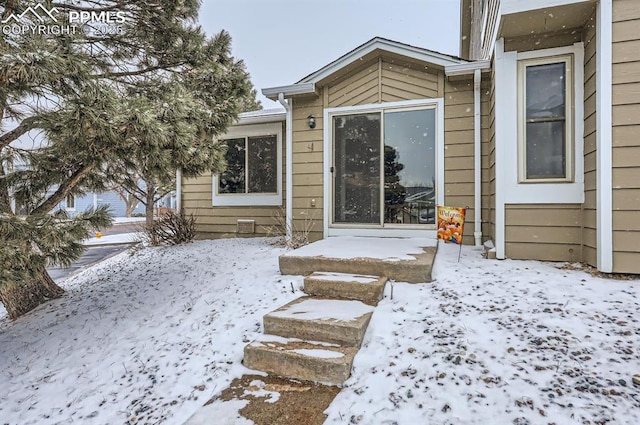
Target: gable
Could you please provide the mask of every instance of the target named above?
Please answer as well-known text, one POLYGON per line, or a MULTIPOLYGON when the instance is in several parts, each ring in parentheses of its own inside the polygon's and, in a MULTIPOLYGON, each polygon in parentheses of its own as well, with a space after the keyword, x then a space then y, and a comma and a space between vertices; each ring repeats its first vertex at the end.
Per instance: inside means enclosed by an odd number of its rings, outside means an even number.
POLYGON ((328 77, 321 83, 323 88, 327 91, 327 107, 336 107, 429 98, 439 97, 442 88, 443 71, 434 68, 427 64, 408 61, 404 58, 381 54, 356 68, 350 69, 344 69, 328 77))
POLYGON ((315 72, 305 77, 296 83, 288 86, 266 88, 261 91, 267 98, 276 99, 281 92, 284 96, 291 96, 303 94, 316 94, 318 87, 334 82, 343 75, 348 75, 358 71, 363 63, 367 63, 381 56, 390 58, 391 62, 395 61, 409 63, 417 63, 421 67, 427 69, 442 70, 447 66, 463 64, 468 62, 460 58, 378 37, 360 46, 315 72))

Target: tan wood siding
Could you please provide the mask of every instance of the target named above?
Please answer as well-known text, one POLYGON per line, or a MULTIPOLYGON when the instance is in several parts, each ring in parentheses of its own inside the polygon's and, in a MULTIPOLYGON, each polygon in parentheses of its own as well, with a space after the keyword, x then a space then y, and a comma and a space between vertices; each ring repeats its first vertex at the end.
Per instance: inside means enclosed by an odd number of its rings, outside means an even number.
POLYGON ((434 98, 438 97, 438 83, 443 77, 441 72, 426 72, 423 70, 419 70, 407 64, 398 64, 383 60, 381 64, 381 101, 386 102, 427 98, 434 98))
POLYGON ((585 191, 585 201, 582 212, 582 228, 583 261, 593 266, 597 266, 597 242, 596 199, 597 194, 596 189, 596 129, 595 125, 596 115, 596 63, 597 59, 596 48, 596 18, 594 13, 583 28, 584 56, 584 165, 585 191))
POLYGON ((580 204, 522 204, 516 205, 508 204, 505 210, 506 229, 505 227, 506 254, 509 258, 518 259, 529 259, 559 261, 580 261, 582 257, 581 249, 582 233, 582 209, 580 204))
POLYGON ((327 107, 336 107, 358 105, 372 103, 377 103, 379 98, 379 85, 380 73, 378 60, 370 61, 365 65, 334 84, 328 86, 328 90, 327 107))
POLYGON ((613 127, 612 131, 613 157, 613 260, 613 272, 640 273, 640 212, 640 141, 638 137, 640 133, 640 2, 636 0, 613 0, 613 44, 612 48, 613 62, 613 127))
MULTIPOLYGON (((444 86, 445 116, 445 205, 463 207, 468 207, 464 243, 473 245, 474 241, 475 224, 474 220, 475 216, 474 151, 474 86, 472 77, 467 79, 445 80, 444 86)), ((488 240, 490 229, 484 225, 490 221, 490 173, 489 168, 490 84, 488 75, 484 73, 481 91, 481 131, 482 203, 482 208, 483 238, 488 240)))
MULTIPOLYGON (((293 188, 292 192, 293 204, 293 226, 295 231, 302 231, 313 223, 309 236, 312 241, 322 239, 323 235, 323 137, 323 129, 325 124, 323 120, 323 104, 330 97, 331 89, 326 87, 321 90, 319 97, 302 97, 293 99, 293 119, 294 123, 293 132, 293 188), (307 118, 311 114, 316 118, 316 126, 313 130, 309 128, 307 118)), ((336 85, 341 88, 333 93, 347 93, 347 87, 344 80, 336 85)), ((355 73, 368 80, 368 67, 355 73)), ((341 96, 337 95, 334 99, 344 100, 341 96)))
MULTIPOLYGON (((270 228, 275 224, 274 216, 281 211, 282 207, 266 206, 244 206, 238 207, 212 206, 212 198, 213 182, 211 173, 205 173, 197 177, 183 179, 182 186, 182 206, 185 213, 189 214, 193 213, 196 218, 197 238, 201 239, 243 236, 264 236, 268 234, 270 228), (255 234, 237 234, 237 219, 248 219, 255 220, 255 234)), ((285 178, 286 174, 285 167, 285 124, 283 123, 282 133, 283 137, 282 168, 283 175, 282 194, 284 204, 286 183, 285 178)))
POLYGON ((419 99, 439 97, 444 78, 442 71, 428 69, 412 63, 395 60, 390 58, 379 57, 375 60, 370 60, 362 66, 332 82, 327 87, 326 107, 338 107, 419 99))

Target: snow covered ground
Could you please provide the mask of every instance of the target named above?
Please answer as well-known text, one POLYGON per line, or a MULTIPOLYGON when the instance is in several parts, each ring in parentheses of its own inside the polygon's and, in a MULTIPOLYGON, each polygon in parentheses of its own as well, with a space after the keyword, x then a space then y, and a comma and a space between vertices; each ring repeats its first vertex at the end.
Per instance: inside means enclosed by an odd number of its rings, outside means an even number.
POLYGON ((138 232, 133 233, 126 233, 111 235, 101 236, 100 238, 96 237, 89 238, 84 241, 82 245, 88 246, 109 245, 116 244, 120 244, 135 243, 142 240, 142 234, 138 232))
POLYGON ((302 278, 279 276, 276 258, 282 251, 259 239, 232 239, 210 242, 200 242, 178 247, 148 248, 133 255, 125 252, 69 279, 61 285, 68 291, 64 298, 52 302, 14 322, 7 320, 5 310, 0 308, 0 423, 13 425, 78 423, 83 424, 182 424, 215 393, 224 389, 231 380, 247 371, 241 364, 244 345, 261 332, 261 319, 264 314, 300 295, 291 292, 291 287, 300 288, 302 278))
MULTIPOLYGON (((640 372, 638 304, 640 281, 621 281, 594 277, 582 271, 538 262, 483 260, 475 249, 464 247, 461 262, 457 263, 457 246, 443 244, 437 257, 434 283, 422 285, 397 283, 387 286, 385 298, 376 309, 350 378, 328 410, 327 424, 525 424, 640 423, 640 389, 632 384, 632 374, 640 372)), ((232 239, 199 242, 179 247, 148 248, 134 254, 123 253, 64 282, 67 295, 12 323, 0 307, 0 422, 10 424, 180 424, 233 379, 248 371, 241 364, 243 345, 261 335, 261 316, 301 295, 302 278, 279 275, 276 257, 283 252, 263 239, 232 239)))
POLYGON ((114 217, 113 222, 114 224, 131 223, 144 223, 146 219, 145 217, 114 217))

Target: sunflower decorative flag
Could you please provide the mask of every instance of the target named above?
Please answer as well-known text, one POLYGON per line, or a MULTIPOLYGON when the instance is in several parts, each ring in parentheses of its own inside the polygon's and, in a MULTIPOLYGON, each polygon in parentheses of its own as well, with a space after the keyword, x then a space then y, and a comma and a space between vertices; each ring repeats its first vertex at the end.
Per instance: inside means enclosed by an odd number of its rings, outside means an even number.
POLYGON ((461 245, 462 243, 464 223, 466 208, 441 206, 437 206, 437 224, 438 222, 437 238, 445 241, 446 242, 452 242, 461 245))

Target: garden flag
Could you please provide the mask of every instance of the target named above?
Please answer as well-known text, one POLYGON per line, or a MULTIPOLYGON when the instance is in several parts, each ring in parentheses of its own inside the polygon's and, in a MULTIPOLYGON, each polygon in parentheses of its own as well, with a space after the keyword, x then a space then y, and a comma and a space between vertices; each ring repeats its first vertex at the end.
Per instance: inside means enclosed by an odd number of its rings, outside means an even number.
POLYGON ((437 238, 445 241, 446 242, 452 242, 458 244, 462 244, 464 222, 466 209, 464 208, 441 206, 437 206, 437 224, 438 222, 437 238))
POLYGON ((446 242, 452 242, 458 244, 460 247, 458 261, 460 261, 461 247, 462 247, 464 223, 466 208, 457 207, 437 206, 437 221, 438 227, 437 234, 437 238, 445 241, 446 242))

